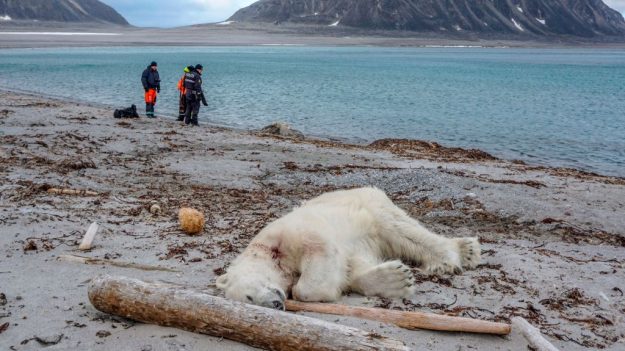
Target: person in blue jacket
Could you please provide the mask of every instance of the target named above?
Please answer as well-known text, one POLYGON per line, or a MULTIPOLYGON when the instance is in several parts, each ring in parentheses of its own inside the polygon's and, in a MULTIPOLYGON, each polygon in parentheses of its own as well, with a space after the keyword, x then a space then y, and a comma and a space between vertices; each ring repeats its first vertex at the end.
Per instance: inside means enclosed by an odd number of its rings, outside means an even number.
POLYGON ((144 71, 142 75, 142 82, 145 93, 146 110, 146 114, 148 118, 155 118, 155 106, 157 98, 158 93, 160 93, 160 78, 157 65, 158 66, 156 62, 152 62, 144 71))

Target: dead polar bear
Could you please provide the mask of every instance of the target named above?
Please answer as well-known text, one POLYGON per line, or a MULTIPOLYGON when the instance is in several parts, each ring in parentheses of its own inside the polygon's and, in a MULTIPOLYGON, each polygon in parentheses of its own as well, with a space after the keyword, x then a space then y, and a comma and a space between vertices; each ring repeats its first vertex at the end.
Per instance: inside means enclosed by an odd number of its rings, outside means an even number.
POLYGON ((287 294, 291 293, 294 299, 311 302, 329 302, 338 300, 344 292, 352 291, 367 296, 378 296, 392 298, 408 297, 414 293, 414 280, 410 269, 399 260, 420 264, 424 271, 430 273, 461 273, 464 268, 474 268, 480 263, 480 246, 477 238, 464 238, 450 239, 432 233, 394 204, 383 191, 376 188, 361 188, 327 193, 304 203, 290 213, 266 226, 251 242, 244 252, 232 262, 226 273, 217 279, 217 286, 224 291, 227 298, 272 308, 283 309, 287 294))

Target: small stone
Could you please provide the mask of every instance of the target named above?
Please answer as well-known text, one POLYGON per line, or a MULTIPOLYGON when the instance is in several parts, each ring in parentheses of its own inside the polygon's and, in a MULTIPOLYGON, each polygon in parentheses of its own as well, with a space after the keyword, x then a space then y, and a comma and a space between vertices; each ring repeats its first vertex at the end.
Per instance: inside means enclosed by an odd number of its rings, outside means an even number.
POLYGON ((45 336, 47 337, 35 336, 34 338, 36 341, 45 346, 49 346, 58 344, 62 339, 64 335, 65 334, 57 334, 59 335, 45 336))
POLYGON ((7 299, 5 294, 4 293, 0 293, 0 306, 3 306, 7 304, 7 299))
POLYGON ((109 331, 101 330, 97 332, 96 335, 97 336, 101 338, 104 338, 109 336, 112 334, 109 331))
POLYGON ((150 213, 155 216, 157 216, 161 214, 162 212, 162 210, 159 204, 153 203, 150 208, 150 213))
POLYGON ((29 251, 34 251, 38 249, 37 245, 34 240, 30 240, 24 245, 23 250, 24 252, 29 251))
POLYGON ((277 122, 267 126, 260 130, 262 133, 281 136, 284 137, 296 139, 304 139, 305 137, 303 133, 297 130, 291 128, 288 124, 281 122, 277 122))

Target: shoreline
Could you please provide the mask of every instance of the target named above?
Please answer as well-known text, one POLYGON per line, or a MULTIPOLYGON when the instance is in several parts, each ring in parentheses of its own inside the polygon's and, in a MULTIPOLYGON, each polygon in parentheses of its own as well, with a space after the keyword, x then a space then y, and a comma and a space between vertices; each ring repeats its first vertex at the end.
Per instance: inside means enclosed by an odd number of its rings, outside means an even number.
MULTIPOLYGON (((2 335, 3 342, 15 350, 28 350, 39 346, 34 338, 58 340, 49 350, 99 350, 122 349, 165 351, 172 349, 250 351, 249 347, 226 340, 111 317, 94 310, 86 296, 88 281, 99 274, 123 275, 146 280, 161 280, 210 290, 216 276, 242 251, 261 228, 307 199, 328 191, 373 185, 386 191, 394 202, 433 231, 449 237, 476 236, 482 241, 483 260, 479 268, 456 276, 426 276, 413 266, 418 292, 408 300, 393 300, 363 297, 353 294, 343 297, 341 304, 421 311, 505 322, 518 315, 527 319, 561 350, 621 350, 625 344, 625 231, 625 184, 601 178, 537 169, 490 158, 478 152, 443 150, 413 141, 409 149, 392 141, 380 142, 375 149, 321 140, 301 140, 203 125, 198 128, 182 128, 174 121, 139 119, 115 120, 110 109, 0 91, 0 236, 0 256, 3 262, 1 292, 8 302, 0 307, 0 324, 9 323, 2 335), (178 228, 177 211, 185 205, 203 211, 208 222, 200 236, 188 237, 178 228), (107 265, 82 265, 58 259, 66 254, 159 267, 179 272, 151 271, 107 265), (76 251, 83 234, 92 221, 101 224, 93 248, 85 253, 76 251), (71 196, 49 193, 51 187, 90 191, 71 196), (148 209, 157 202, 163 211, 153 215, 148 209)), ((407 330, 355 318, 305 314, 402 340, 413 350, 469 349, 527 351, 527 343, 517 331, 506 337, 407 330)))
POLYGON ((353 28, 332 28, 291 25, 278 26, 266 24, 233 24, 227 25, 211 24, 172 28, 151 28, 98 26, 94 27, 83 24, 42 23, 38 25, 12 23, 4 23, 0 28, 0 32, 73 32, 114 33, 120 35, 79 36, 63 35, 56 39, 54 35, 1 35, 0 48, 90 47, 97 46, 112 47, 135 46, 251 46, 278 45, 331 46, 425 47, 432 46, 438 47, 477 46, 486 48, 495 47, 528 48, 625 48, 625 38, 615 37, 596 38, 592 41, 584 38, 563 36, 559 37, 510 36, 504 35, 492 36, 469 33, 445 36, 440 33, 419 32, 362 30, 353 28))
MULTIPOLYGON (((356 147, 366 149, 382 141, 394 140, 396 144, 408 146, 406 148, 396 147, 389 147, 396 150, 390 151, 401 156, 410 156, 410 147, 416 145, 421 153, 429 148, 431 153, 441 152, 449 154, 454 152, 460 155, 473 153, 483 155, 480 159, 490 159, 538 170, 544 170, 554 173, 564 173, 577 176, 581 178, 588 177, 603 179, 608 182, 625 184, 625 176, 615 176, 578 168, 558 166, 551 164, 534 163, 517 159, 495 156, 484 150, 473 148, 459 147, 451 145, 442 145, 438 141, 414 139, 396 138, 392 137, 372 140, 354 139, 328 135, 305 134, 305 139, 309 141, 330 142, 349 147, 356 147)), ((0 92, 14 93, 67 103, 73 103, 100 108, 107 108, 113 110, 116 106, 78 99, 74 99, 46 94, 42 94, 29 91, 22 91, 12 88, 0 87, 0 92)), ((228 129, 236 132, 247 133, 259 132, 265 126, 261 126, 255 129, 240 128, 230 125, 204 120, 202 124, 211 127, 228 129)), ((175 115, 161 114, 157 120, 164 120, 175 123, 175 115)), ((438 158, 438 160, 450 160, 450 156, 438 158)), ((283 123, 278 120, 272 123, 283 123)), ((146 117, 140 114, 142 119, 146 117)), ((432 160, 437 160, 434 156, 432 160)))

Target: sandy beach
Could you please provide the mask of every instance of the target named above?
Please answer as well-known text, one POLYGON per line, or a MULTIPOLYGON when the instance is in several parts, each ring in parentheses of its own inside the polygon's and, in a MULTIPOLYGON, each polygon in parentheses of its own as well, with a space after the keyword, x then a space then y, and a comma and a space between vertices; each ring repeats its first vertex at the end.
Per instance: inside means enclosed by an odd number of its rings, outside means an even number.
MULTIPOLYGON (((537 327, 561 350, 625 350, 625 180, 566 169, 539 167, 495 158, 481 151, 449 148, 430 142, 382 140, 369 145, 349 145, 321 139, 294 140, 260 133, 203 125, 197 128, 183 127, 170 119, 114 119, 112 109, 0 90, 0 295, 0 331, 0 342, 6 350, 39 350, 47 340, 47 350, 247 350, 251 347, 222 339, 139 323, 99 313, 87 300, 87 285, 92 278, 105 273, 149 280, 162 280, 212 290, 215 278, 262 227, 305 200, 330 190, 374 185, 384 190, 401 207, 436 232, 446 236, 479 236, 483 245, 482 266, 458 276, 427 276, 414 269, 418 292, 411 299, 391 300, 348 295, 339 303, 430 312, 504 322, 521 315, 537 327), (197 208, 207 216, 207 228, 198 236, 186 236, 177 226, 177 212, 182 205, 197 208), (66 254, 163 268, 155 271, 102 264, 86 265, 58 259, 66 254), (78 252, 79 242, 92 221, 101 225, 92 251, 78 252), (50 194, 49 188, 64 188, 97 193, 73 195, 50 194), (163 211, 154 216, 148 209, 156 202, 163 211)), ((351 318, 309 314, 315 317, 367 330, 404 341, 413 350, 528 350, 526 340, 516 331, 506 337, 405 330, 379 323, 351 318)))

